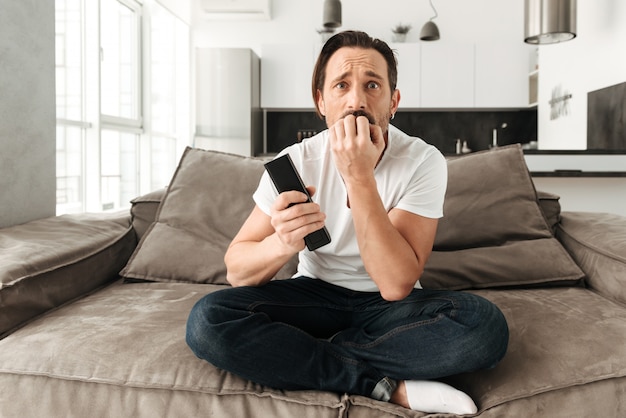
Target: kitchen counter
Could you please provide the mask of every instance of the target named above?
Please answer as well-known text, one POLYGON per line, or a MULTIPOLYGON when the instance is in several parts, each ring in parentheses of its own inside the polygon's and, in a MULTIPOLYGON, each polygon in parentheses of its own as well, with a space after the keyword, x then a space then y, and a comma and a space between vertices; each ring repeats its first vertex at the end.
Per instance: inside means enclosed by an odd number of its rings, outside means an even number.
POLYGON ((622 151, 600 151, 538 150, 524 150, 526 162, 533 177, 626 177, 626 153, 622 151))

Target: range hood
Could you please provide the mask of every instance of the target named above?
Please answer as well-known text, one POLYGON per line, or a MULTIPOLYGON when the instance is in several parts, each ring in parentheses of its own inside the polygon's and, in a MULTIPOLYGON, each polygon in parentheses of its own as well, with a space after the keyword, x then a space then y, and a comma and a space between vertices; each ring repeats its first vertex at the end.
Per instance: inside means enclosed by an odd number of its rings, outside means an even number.
POLYGON ((227 20, 241 19, 242 20, 268 20, 271 18, 270 13, 270 0, 201 0, 201 5, 202 9, 205 13, 205 17, 212 19, 227 20))

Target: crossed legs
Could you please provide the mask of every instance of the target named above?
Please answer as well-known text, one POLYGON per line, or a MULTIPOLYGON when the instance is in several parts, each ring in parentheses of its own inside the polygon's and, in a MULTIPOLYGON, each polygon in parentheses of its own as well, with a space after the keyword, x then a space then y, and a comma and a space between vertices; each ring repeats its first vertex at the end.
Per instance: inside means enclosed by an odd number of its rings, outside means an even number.
POLYGON ((502 313, 490 302, 478 296, 466 293, 415 289, 405 300, 394 302, 384 301, 377 292, 355 292, 315 279, 299 278, 271 282, 264 286, 231 288, 209 294, 196 303, 190 314, 187 326, 187 343, 196 355, 223 369, 260 384, 286 390, 315 389, 362 395, 385 401, 398 401, 398 381, 402 390, 405 380, 429 380, 494 366, 504 355, 508 341, 508 329, 502 313))

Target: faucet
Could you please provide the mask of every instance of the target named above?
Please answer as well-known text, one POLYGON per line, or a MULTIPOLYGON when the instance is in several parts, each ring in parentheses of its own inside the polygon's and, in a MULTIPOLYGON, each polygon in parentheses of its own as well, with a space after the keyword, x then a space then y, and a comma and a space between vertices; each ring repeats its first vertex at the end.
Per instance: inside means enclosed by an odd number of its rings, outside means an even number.
MULTIPOLYGON (((494 148, 498 147, 497 135, 497 131, 498 127, 494 128, 493 127, 492 136, 492 143, 490 147, 490 148, 494 148)), ((501 123, 503 124, 499 127, 502 129, 506 128, 509 125, 506 123, 501 123)))

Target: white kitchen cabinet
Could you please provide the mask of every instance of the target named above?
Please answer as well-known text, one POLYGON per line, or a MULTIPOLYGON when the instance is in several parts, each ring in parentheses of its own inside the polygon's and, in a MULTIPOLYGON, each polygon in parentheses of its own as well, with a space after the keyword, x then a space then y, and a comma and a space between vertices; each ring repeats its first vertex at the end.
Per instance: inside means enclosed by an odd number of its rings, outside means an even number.
POLYGON ((397 87, 400 91, 401 96, 400 105, 400 109, 420 108, 420 44, 416 43, 397 43, 389 46, 395 51, 398 62, 398 80, 397 87))
POLYGON ((476 61, 475 108, 522 108, 528 106, 528 86, 529 47, 523 45, 519 47, 510 44, 498 43, 482 43, 476 45, 476 61))
MULTIPOLYGON (((529 82, 528 78, 529 52, 525 48, 499 42, 480 44, 437 41, 414 43, 395 43, 390 45, 397 55, 398 63, 398 88, 401 93, 400 109, 421 109, 524 108, 528 106, 529 82)), ((272 44, 262 46, 261 97, 262 107, 266 109, 314 109, 315 105, 311 96, 311 80, 313 68, 321 45, 272 44)))
POLYGON ((261 104, 264 109, 314 109, 314 104, 311 92, 311 78, 316 57, 314 45, 288 44, 262 45, 261 70, 261 104))
POLYGON ((474 44, 468 44, 448 43, 444 41, 428 43, 422 43, 421 48, 421 108, 474 108, 474 79, 475 75, 474 58, 474 44))

